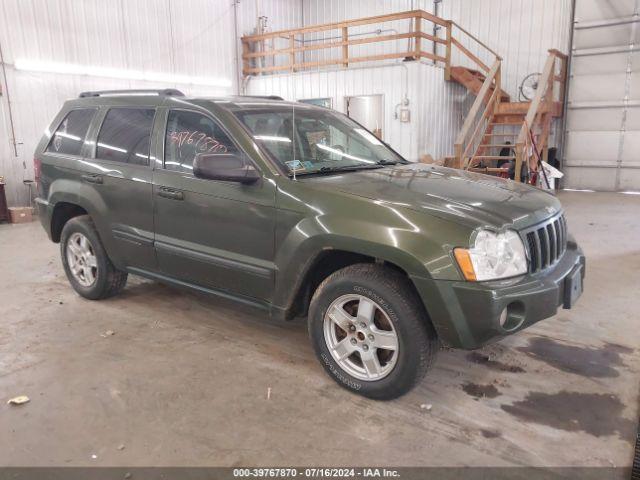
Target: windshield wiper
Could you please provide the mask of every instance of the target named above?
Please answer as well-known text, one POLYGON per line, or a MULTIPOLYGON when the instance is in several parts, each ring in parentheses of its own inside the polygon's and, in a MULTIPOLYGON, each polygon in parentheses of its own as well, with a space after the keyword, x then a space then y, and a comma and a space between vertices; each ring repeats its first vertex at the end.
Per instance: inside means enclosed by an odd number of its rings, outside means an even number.
MULTIPOLYGON (((375 163, 377 164, 356 165, 340 166, 324 166, 316 170, 312 170, 308 171, 296 172, 296 176, 303 175, 321 174, 337 172, 354 171, 366 169, 374 169, 381 168, 383 165, 375 163)), ((294 173, 290 173, 289 176, 292 177, 294 173)))

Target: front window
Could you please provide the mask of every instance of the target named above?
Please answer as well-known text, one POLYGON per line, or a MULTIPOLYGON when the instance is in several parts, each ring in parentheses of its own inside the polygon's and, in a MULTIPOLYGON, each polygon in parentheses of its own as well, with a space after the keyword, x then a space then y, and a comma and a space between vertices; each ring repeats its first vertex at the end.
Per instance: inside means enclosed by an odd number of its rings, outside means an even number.
POLYGON ((269 105, 269 106, 238 110, 234 112, 241 122, 248 128, 254 139, 269 155, 283 166, 292 174, 297 175, 330 172, 340 170, 375 168, 385 165, 405 162, 401 157, 390 149, 372 134, 345 116, 328 110, 299 107, 269 105))
POLYGON ((183 173, 192 173, 194 159, 198 153, 232 153, 237 152, 237 148, 218 124, 212 119, 197 112, 178 110, 171 110, 168 116, 165 143, 165 156, 164 169, 175 171, 183 173))

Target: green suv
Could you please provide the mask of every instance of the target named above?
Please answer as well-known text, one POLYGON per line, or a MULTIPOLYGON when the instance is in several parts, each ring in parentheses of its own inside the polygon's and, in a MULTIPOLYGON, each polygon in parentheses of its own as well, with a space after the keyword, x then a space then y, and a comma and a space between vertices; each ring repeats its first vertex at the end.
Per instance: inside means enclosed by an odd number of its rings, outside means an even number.
POLYGON ((60 243, 63 268, 73 288, 86 299, 103 299, 123 290, 129 273, 250 304, 281 320, 307 315, 310 339, 322 366, 341 386, 370 398, 389 399, 406 393, 428 370, 441 343, 457 348, 474 349, 554 315, 559 307, 570 308, 581 293, 586 259, 568 231, 560 202, 550 193, 511 181, 463 171, 407 162, 378 138, 346 116, 321 107, 283 101, 275 97, 188 98, 176 90, 86 92, 65 104, 36 148, 35 159, 40 220, 52 241, 60 243))

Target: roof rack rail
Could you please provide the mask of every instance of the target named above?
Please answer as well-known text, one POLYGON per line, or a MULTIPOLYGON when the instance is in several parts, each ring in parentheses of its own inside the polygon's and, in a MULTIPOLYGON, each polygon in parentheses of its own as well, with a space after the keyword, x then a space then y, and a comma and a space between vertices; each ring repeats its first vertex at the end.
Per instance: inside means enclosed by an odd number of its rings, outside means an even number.
POLYGON ((151 89, 133 89, 129 90, 114 90, 92 91, 87 91, 80 93, 79 98, 109 96, 138 95, 147 95, 170 96, 185 96, 182 92, 176 89, 161 89, 157 90, 151 89))
POLYGON ((249 98, 264 99, 285 101, 283 100, 285 99, 280 96, 274 95, 241 95, 241 97, 249 98))

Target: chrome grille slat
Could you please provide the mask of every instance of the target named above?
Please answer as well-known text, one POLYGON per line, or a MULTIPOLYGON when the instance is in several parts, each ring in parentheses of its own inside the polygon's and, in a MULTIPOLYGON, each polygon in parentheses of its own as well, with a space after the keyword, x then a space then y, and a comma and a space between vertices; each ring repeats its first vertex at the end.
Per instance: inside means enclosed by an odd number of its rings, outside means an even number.
POLYGON ((555 231, 552 222, 546 226, 547 234, 549 241, 549 264, 551 264, 555 261, 557 252, 556 247, 557 245, 555 237, 555 231))
POLYGON ((541 227, 538 231, 541 243, 542 255, 543 259, 542 264, 542 269, 546 268, 550 263, 549 255, 550 245, 548 234, 546 227, 541 227))
POLYGON ((540 249, 539 244, 536 240, 534 231, 527 234, 527 240, 529 251, 529 256, 532 268, 539 269, 540 267, 540 249))
POLYGON ((563 215, 562 215, 524 231, 522 235, 527 251, 529 263, 529 272, 534 273, 547 268, 555 264, 562 256, 565 253, 568 235, 566 221, 563 215))

